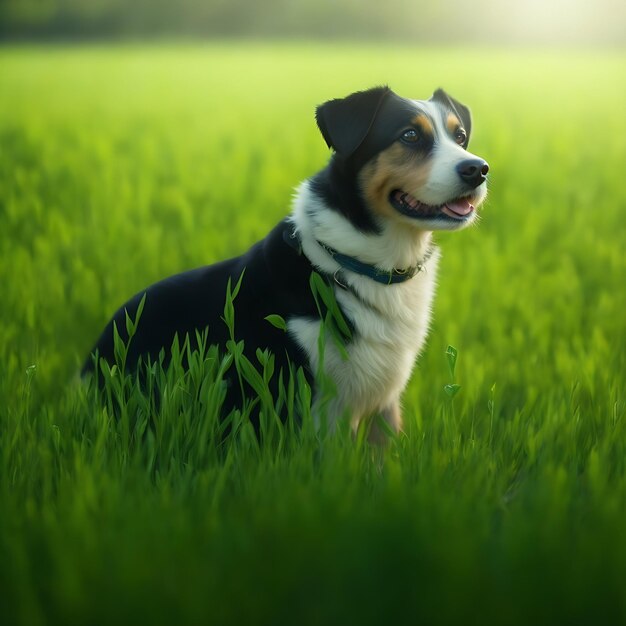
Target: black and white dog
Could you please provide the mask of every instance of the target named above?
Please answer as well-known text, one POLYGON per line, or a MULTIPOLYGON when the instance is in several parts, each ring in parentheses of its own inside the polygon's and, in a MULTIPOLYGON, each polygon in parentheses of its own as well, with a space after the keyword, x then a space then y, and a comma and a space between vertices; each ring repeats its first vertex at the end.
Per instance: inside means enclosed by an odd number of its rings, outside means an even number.
MULTIPOLYGON (((321 320, 308 282, 312 271, 318 271, 334 288, 336 300, 354 332, 346 347, 350 358, 343 359, 333 341, 326 341, 323 370, 336 384, 337 394, 327 414, 330 422, 346 415, 353 428, 374 415, 380 415, 396 432, 402 428, 400 398, 428 332, 439 254, 431 239, 433 230, 458 230, 476 220, 476 208, 486 197, 487 162, 466 151, 471 130, 470 110, 440 89, 427 101, 404 99, 386 87, 378 87, 321 104, 316 111, 317 124, 327 144, 334 152, 327 166, 298 187, 291 214, 242 256, 170 277, 147 288, 119 308, 92 350, 110 363, 114 359, 113 322, 125 340, 125 310, 133 317, 145 293, 145 307, 127 357, 127 366, 136 367, 140 359, 158 360, 159 351, 169 349, 176 334, 181 339, 209 327, 209 343, 224 345, 229 333, 222 319, 227 280, 235 284, 245 268, 241 289, 235 301, 235 332, 237 340, 244 340, 247 356, 253 360, 257 348, 269 348, 276 356, 276 371, 290 363, 303 367, 312 383, 319 365, 318 341, 321 320), (287 321, 287 333, 273 326, 264 317, 276 313, 287 321)), ((229 405, 237 405, 238 385, 231 385, 229 405)), ((87 359, 82 373, 93 370, 93 357, 87 359)))

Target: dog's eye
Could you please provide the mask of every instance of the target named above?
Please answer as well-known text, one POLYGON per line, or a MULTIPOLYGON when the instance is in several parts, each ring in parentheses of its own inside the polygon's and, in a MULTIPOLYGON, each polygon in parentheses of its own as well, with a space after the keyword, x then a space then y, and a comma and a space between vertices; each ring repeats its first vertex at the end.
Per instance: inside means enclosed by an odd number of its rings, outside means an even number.
POLYGON ((457 144, 462 145, 467 141, 467 134, 465 130, 461 128, 460 128, 454 133, 454 138, 457 144))
POLYGON ((419 136, 418 132, 414 129, 406 129, 402 134, 401 138, 403 142, 410 143, 414 143, 419 140, 419 136))

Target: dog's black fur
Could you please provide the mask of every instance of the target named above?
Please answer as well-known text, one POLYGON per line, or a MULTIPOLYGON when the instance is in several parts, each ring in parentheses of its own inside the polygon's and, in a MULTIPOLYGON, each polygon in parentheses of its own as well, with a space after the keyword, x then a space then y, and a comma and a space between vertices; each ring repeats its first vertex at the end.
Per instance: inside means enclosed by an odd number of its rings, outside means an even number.
MULTIPOLYGON (((266 238, 256 244, 244 255, 212 265, 185 272, 165 279, 138 293, 117 311, 107 325, 91 352, 110 363, 114 362, 113 328, 115 324, 122 340, 127 343, 126 312, 134 320, 142 297, 146 297, 143 311, 135 334, 130 343, 125 366, 132 371, 137 367, 139 360, 157 362, 161 350, 165 349, 165 365, 175 335, 182 341, 187 334, 194 347, 196 330, 209 329, 209 343, 224 346, 229 338, 228 328, 222 319, 228 280, 234 287, 244 271, 244 275, 236 301, 236 339, 245 341, 245 355, 254 360, 257 347, 268 348, 275 355, 276 370, 286 369, 288 362, 297 367, 307 365, 304 354, 287 333, 268 322, 265 317, 274 313, 288 319, 291 315, 315 317, 319 315, 309 284, 312 267, 306 257, 299 252, 296 245, 290 245, 287 241, 293 234, 293 226, 285 219, 274 228, 266 238)), ((85 362, 82 371, 83 375, 93 371, 94 361, 90 355, 85 362)), ((231 385, 232 393, 238 393, 238 385, 231 385)), ((238 399, 230 398, 229 405, 236 405, 238 399)))

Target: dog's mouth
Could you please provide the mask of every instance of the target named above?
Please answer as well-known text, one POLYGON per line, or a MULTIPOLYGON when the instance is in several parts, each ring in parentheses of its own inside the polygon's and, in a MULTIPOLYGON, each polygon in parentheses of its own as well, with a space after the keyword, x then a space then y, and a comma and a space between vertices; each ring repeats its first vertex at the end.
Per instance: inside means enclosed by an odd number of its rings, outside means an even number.
POLYGON ((410 217, 418 219, 431 219, 436 218, 460 221, 465 221, 473 214, 475 207, 467 197, 456 198, 438 206, 425 204, 406 192, 399 189, 395 189, 390 193, 389 200, 392 206, 401 213, 410 217))

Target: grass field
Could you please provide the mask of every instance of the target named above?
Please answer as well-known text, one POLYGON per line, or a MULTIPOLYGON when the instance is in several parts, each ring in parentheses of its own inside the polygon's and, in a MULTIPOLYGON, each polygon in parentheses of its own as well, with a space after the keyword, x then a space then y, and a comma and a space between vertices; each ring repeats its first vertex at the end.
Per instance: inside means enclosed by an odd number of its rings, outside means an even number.
POLYGON ((137 623, 284 624, 613 624, 626 621, 626 288, 626 184, 626 56, 622 53, 392 48, 307 44, 216 44, 208 46, 0 48, 0 621, 6 624, 137 623), (287 213, 293 186, 324 165, 328 152, 314 125, 313 108, 319 102, 379 83, 388 83, 400 94, 427 98, 438 85, 471 106, 476 122, 470 149, 490 161, 492 182, 479 228, 438 237, 443 253, 432 333, 404 399, 407 434, 379 452, 343 433, 319 441, 310 431, 276 433, 259 444, 243 435, 219 447, 203 425, 208 406, 186 381, 171 380, 162 408, 144 407, 143 419, 158 422, 161 434, 147 441, 95 401, 74 379, 77 368, 111 313, 132 294, 158 278, 242 252, 287 213), (452 381, 444 353, 449 343, 459 350, 455 380, 462 388, 452 401, 443 390, 452 381))

